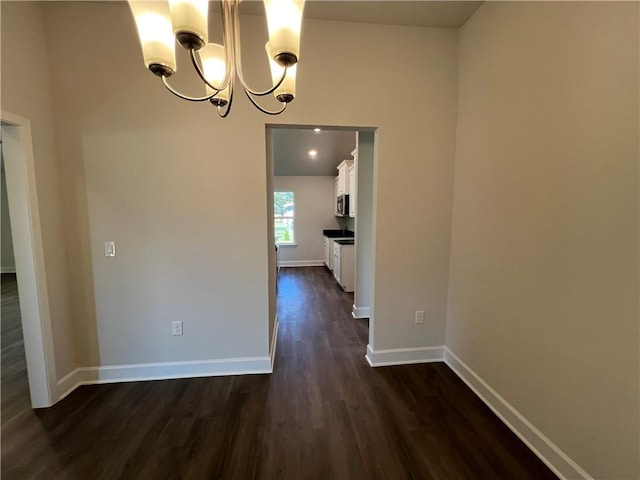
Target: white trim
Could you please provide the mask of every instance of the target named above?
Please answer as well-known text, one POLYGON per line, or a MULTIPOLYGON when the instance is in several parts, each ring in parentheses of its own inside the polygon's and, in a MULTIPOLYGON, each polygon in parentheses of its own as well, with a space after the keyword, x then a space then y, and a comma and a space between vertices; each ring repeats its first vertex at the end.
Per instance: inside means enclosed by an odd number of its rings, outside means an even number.
POLYGON ((436 362, 440 362, 444 360, 444 346, 406 348, 378 350, 373 350, 371 345, 367 345, 366 359, 370 366, 374 367, 411 364, 436 362))
POLYGON ((275 358, 276 350, 278 335, 278 331, 279 325, 278 316, 276 313, 275 318, 274 329, 272 334, 272 338, 270 352, 270 360, 271 368, 270 372, 273 373, 275 366, 275 358))
POLYGON ((266 374, 271 373, 271 366, 270 357, 250 357, 215 359, 196 361, 186 361, 115 365, 99 367, 87 367, 79 368, 68 374, 58 382, 59 399, 63 398, 80 385, 174 379, 219 376, 255 374, 266 374))
POLYGON ((448 348, 445 346, 445 362, 490 409, 559 477, 564 480, 578 478, 591 480, 593 478, 529 421, 448 348))
POLYGON ((0 267, 0 273, 16 273, 16 269, 14 265, 13 267, 0 267))
POLYGON ((280 261, 279 264, 280 267, 316 267, 325 265, 324 260, 295 260, 293 261, 280 261))
POLYGON ((12 237, 18 285, 20 292, 19 299, 29 386, 32 408, 48 407, 53 404, 57 388, 53 339, 50 314, 49 300, 37 190, 31 124, 29 120, 5 111, 0 111, 2 126, 2 144, 9 202, 9 211, 12 228, 12 237))
POLYGON ((59 401, 66 397, 78 387, 88 383, 83 381, 83 373, 79 367, 75 369, 66 375, 57 382, 57 397, 56 401, 59 401))
POLYGON ((352 307, 352 314, 353 318, 357 319, 366 318, 370 318, 370 307, 358 307, 354 304, 352 307))

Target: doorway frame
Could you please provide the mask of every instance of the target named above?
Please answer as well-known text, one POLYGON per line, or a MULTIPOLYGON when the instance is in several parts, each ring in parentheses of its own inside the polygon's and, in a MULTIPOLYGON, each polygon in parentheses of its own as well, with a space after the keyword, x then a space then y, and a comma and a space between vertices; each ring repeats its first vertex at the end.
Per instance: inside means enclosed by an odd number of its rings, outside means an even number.
POLYGON ((32 408, 48 407, 53 404, 57 387, 54 350, 44 253, 44 245, 42 236, 33 151, 33 141, 30 120, 2 110, 1 115, 3 160, 5 167, 9 211, 15 260, 28 380, 32 408))
MULTIPOLYGON (((353 131, 357 134, 364 132, 373 133, 372 183, 372 190, 371 249, 369 260, 371 264, 371 279, 368 286, 370 297, 368 316, 369 333, 368 342, 364 353, 369 365, 373 366, 369 359, 369 351, 374 348, 375 312, 376 260, 376 233, 377 211, 378 175, 379 126, 360 126, 338 125, 320 122, 315 124, 293 123, 264 123, 265 141, 265 162, 267 170, 266 175, 268 226, 267 230, 268 242, 273 242, 274 235, 273 228, 273 194, 275 190, 273 185, 274 169, 274 154, 271 131, 281 129, 296 129, 305 130, 317 128, 324 130, 340 130, 353 131)), ((274 352, 277 339, 277 299, 272 298, 270 290, 269 296, 270 312, 271 316, 271 305, 273 301, 275 316, 274 336, 269 345, 274 352)), ((277 255, 268 257, 269 270, 274 270, 270 262, 273 257, 277 267, 277 255)), ((354 266, 357 272, 357 254, 354 266)), ((357 252, 357 231, 356 227, 356 243, 355 247, 357 252)))

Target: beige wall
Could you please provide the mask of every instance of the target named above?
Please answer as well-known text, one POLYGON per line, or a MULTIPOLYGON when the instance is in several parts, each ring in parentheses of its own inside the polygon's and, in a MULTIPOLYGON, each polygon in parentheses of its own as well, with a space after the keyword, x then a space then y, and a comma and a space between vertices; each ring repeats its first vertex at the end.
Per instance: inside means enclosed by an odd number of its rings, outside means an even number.
POLYGON ((71 316, 66 252, 59 186, 59 167, 55 153, 54 128, 51 81, 47 43, 44 33, 42 13, 38 5, 28 2, 2 2, 0 6, 1 12, 1 45, 2 67, 1 86, 2 110, 27 119, 31 122, 37 191, 42 233, 55 355, 55 369, 57 378, 61 378, 77 366, 75 346, 74 326, 71 316))
MULTIPOLYGON (((60 2, 44 5, 51 60, 59 156, 63 170, 70 269, 74 272, 73 303, 81 339, 81 365, 104 365, 266 355, 268 351, 269 303, 275 301, 268 280, 269 223, 265 158, 265 125, 275 118, 262 116, 239 95, 230 118, 223 121, 206 105, 186 103, 171 96, 143 66, 132 19, 125 3, 60 2), (108 240, 117 242, 118 257, 110 259, 103 257, 103 243, 108 240), (185 335, 178 338, 170 336, 170 320, 183 319, 185 335)), ((285 115, 274 119, 279 123, 379 127, 378 244, 376 263, 379 272, 376 347, 393 348, 443 344, 456 105, 457 30, 397 27, 305 20, 303 39, 303 62, 299 69, 298 97, 285 115), (392 116, 378 95, 400 78, 405 91, 421 91, 416 97, 399 97, 392 116), (427 303, 430 314, 428 324, 419 328, 413 324, 413 311, 427 303), (340 83, 327 102, 327 85, 340 83), (389 66, 383 70, 377 68, 382 57, 389 66), (412 231, 415 235, 399 236, 398 231, 412 231)), ((268 82, 268 66, 264 57, 265 21, 258 16, 243 18, 243 56, 248 78, 268 82)), ((195 95, 200 91, 195 81, 180 81, 191 76, 187 61, 182 55, 176 82, 195 95)))
POLYGON ((460 31, 459 103, 453 229, 446 345, 588 473, 598 478, 639 478, 638 438, 639 416, 638 207, 638 58, 638 3, 495 3, 485 3, 460 31))
POLYGON ((326 176, 274 176, 274 190, 290 190, 294 192, 295 198, 295 241, 298 246, 281 246, 278 257, 280 262, 287 261, 304 262, 323 261, 323 239, 322 230, 338 228, 334 211, 334 177, 326 176))
POLYGON ((358 132, 357 186, 356 221, 357 234, 356 253, 354 304, 358 309, 371 309, 371 293, 373 282, 373 234, 374 188, 375 180, 374 176, 375 132, 358 132))

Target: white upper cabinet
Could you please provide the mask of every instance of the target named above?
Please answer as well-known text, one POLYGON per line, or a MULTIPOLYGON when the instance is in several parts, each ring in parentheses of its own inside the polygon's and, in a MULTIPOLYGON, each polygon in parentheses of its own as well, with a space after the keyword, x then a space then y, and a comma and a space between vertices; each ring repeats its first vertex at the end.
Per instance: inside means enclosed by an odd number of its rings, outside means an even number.
POLYGON ((349 187, 349 173, 348 171, 349 167, 353 165, 354 161, 352 160, 344 160, 339 164, 337 168, 338 170, 337 195, 350 194, 349 187))

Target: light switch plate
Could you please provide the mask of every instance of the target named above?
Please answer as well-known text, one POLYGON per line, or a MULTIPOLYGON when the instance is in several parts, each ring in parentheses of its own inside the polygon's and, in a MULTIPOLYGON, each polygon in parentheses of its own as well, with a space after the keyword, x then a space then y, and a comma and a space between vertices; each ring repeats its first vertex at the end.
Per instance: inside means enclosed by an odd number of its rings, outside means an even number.
POLYGON ((108 257, 114 257, 116 256, 115 243, 116 242, 110 241, 106 242, 105 243, 105 256, 108 257))

